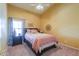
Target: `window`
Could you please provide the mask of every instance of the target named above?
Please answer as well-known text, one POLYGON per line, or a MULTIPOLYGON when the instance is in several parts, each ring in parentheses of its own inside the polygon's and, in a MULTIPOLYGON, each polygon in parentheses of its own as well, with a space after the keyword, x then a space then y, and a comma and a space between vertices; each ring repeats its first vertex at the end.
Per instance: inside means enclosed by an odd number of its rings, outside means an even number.
POLYGON ((12 32, 16 35, 14 36, 22 36, 22 34, 23 22, 20 20, 13 20, 13 31, 15 32, 12 32))

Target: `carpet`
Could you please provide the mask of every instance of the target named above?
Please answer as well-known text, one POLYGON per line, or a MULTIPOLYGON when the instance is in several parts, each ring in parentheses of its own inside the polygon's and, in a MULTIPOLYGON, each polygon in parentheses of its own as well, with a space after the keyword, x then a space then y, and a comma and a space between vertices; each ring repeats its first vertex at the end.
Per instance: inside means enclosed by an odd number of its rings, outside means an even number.
MULTIPOLYGON (((53 48, 51 49, 42 54, 42 56, 79 56, 79 50, 76 50, 62 45, 59 46, 61 47, 53 48)), ((6 56, 35 56, 35 55, 31 49, 26 45, 28 44, 23 43, 25 44, 20 45, 12 46, 14 47, 9 46, 7 52, 6 56)))

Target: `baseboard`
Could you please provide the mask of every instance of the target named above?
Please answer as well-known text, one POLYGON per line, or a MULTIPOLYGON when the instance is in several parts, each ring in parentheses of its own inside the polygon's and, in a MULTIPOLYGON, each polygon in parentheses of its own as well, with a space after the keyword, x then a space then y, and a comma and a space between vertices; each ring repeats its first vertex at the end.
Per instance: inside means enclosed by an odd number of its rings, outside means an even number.
POLYGON ((61 45, 74 49, 79 50, 79 49, 72 46, 66 44, 60 43, 61 45))

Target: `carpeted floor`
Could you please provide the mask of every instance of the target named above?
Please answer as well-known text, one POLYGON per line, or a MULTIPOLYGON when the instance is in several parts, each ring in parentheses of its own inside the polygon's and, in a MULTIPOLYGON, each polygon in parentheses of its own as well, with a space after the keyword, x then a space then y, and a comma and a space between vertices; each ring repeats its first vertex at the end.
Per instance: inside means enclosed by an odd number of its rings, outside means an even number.
MULTIPOLYGON (((51 49, 47 51, 45 53, 44 52, 42 56, 79 56, 79 51, 71 48, 67 47, 61 45, 59 49, 59 47, 57 48, 51 49)), ((32 51, 26 44, 21 44, 23 45, 17 45, 13 47, 8 47, 7 54, 7 56, 35 56, 35 55, 32 51)))

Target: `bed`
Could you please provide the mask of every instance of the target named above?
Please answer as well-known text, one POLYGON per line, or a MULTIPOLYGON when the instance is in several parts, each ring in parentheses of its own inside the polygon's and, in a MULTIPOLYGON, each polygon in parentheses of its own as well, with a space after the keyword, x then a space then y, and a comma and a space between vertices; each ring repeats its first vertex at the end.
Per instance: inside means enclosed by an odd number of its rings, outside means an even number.
POLYGON ((25 41, 34 52, 36 55, 41 55, 43 51, 44 49, 44 51, 49 49, 47 48, 52 48, 53 47, 54 48, 55 46, 55 49, 58 43, 58 41, 55 36, 49 34, 41 33, 40 32, 37 28, 25 28, 24 32, 25 30, 24 35, 24 43, 25 41))

